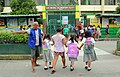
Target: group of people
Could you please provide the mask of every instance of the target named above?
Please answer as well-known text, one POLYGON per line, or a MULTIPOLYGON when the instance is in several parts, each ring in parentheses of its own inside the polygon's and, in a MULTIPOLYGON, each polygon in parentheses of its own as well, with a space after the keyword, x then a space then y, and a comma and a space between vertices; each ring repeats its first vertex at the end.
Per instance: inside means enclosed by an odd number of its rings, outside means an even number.
POLYGON ((78 45, 79 39, 76 35, 70 35, 68 39, 66 39, 66 38, 62 33, 62 29, 57 29, 56 31, 57 33, 51 37, 50 36, 49 34, 44 34, 40 28, 38 28, 38 22, 34 22, 33 24, 33 28, 31 28, 27 30, 15 32, 12 33, 20 33, 18 34, 24 33, 28 33, 29 35, 29 39, 28 44, 31 49, 31 59, 32 67, 32 71, 35 72, 35 66, 39 66, 39 64, 37 64, 37 59, 39 56, 39 49, 37 48, 42 47, 43 49, 43 57, 44 55, 43 59, 45 63, 44 68, 44 70, 47 70, 48 68, 47 63, 49 63, 49 68, 52 68, 52 70, 51 74, 54 74, 56 71, 56 64, 59 57, 60 55, 62 59, 63 67, 61 68, 65 69, 67 67, 66 63, 66 59, 65 54, 67 54, 67 58, 68 56, 70 63, 71 61, 70 67, 70 71, 73 71, 74 69, 74 62, 78 60, 77 59, 79 54, 79 49, 80 51, 83 46, 83 49, 84 53, 83 60, 85 63, 85 69, 88 71, 92 70, 91 69, 91 62, 95 61, 96 59, 97 61, 97 57, 94 49, 94 45, 95 41, 90 31, 86 31, 84 32, 84 36, 81 42, 83 43, 80 46, 78 45), (54 46, 54 50, 52 52, 51 47, 52 46, 54 46), (66 53, 65 48, 64 46, 66 46, 68 50, 67 51, 66 53), (52 54, 53 52, 53 56, 52 54))

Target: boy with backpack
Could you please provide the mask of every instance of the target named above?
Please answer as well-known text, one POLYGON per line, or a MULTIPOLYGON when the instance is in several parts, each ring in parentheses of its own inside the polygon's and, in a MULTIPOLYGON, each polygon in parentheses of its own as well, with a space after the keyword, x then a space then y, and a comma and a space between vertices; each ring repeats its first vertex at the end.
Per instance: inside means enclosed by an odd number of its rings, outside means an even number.
POLYGON ((67 55, 68 56, 70 61, 71 61, 70 67, 70 71, 73 71, 74 69, 74 61, 77 61, 77 56, 78 58, 79 52, 78 44, 77 41, 78 43, 76 36, 75 38, 73 34, 72 36, 71 34, 70 39, 67 43, 68 50, 67 55))
POLYGON ((92 37, 90 32, 88 31, 86 31, 85 34, 85 38, 83 38, 82 43, 81 47, 80 45, 80 50, 83 45, 84 45, 83 49, 84 53, 83 61, 86 63, 85 68, 86 69, 88 70, 86 71, 91 71, 91 62, 95 61, 96 60, 97 60, 96 54, 94 49, 94 45, 95 41, 93 37, 92 37))

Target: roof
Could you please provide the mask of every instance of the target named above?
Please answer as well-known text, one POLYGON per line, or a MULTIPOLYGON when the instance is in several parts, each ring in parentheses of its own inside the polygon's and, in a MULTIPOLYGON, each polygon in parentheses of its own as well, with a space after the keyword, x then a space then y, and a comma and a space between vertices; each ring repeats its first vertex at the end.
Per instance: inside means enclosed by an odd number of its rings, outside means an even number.
POLYGON ((6 18, 7 17, 40 17, 40 14, 30 14, 28 15, 0 15, 0 17, 6 18))
MULTIPOLYGON (((12 11, 11 8, 12 7, 3 7, 3 12, 0 13, 10 13, 12 11)), ((36 8, 38 12, 42 12, 42 6, 36 6, 36 8)))
POLYGON ((120 14, 98 14, 95 16, 100 17, 120 17, 120 14))

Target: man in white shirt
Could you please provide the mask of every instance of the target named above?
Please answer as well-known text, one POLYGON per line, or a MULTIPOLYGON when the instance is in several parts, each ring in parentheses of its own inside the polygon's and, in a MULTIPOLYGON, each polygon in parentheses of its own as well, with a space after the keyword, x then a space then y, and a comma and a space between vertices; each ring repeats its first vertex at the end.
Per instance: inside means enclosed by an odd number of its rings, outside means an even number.
POLYGON ((35 72, 35 68, 33 67, 37 66, 41 66, 35 62, 37 62, 37 58, 39 57, 39 45, 41 48, 42 43, 42 39, 41 35, 43 34, 42 30, 39 28, 37 27, 39 26, 38 22, 34 22, 33 24, 33 28, 30 28, 27 30, 15 32, 12 31, 12 33, 22 34, 27 33, 29 34, 29 39, 28 44, 31 49, 31 59, 32 67, 32 71, 35 72))

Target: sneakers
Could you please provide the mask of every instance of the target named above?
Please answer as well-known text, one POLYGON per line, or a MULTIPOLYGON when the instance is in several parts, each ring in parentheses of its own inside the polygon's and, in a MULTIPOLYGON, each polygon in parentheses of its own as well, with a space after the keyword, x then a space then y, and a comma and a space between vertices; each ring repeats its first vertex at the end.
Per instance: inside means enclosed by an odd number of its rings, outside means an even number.
POLYGON ((74 66, 73 68, 71 64, 70 67, 70 71, 73 71, 74 70, 74 66))
POLYGON ((45 65, 44 70, 48 70, 48 67, 46 66, 45 65))
POLYGON ((54 67, 51 65, 49 65, 49 68, 52 69, 54 67))
POLYGON ((70 71, 73 71, 74 69, 74 67, 70 67, 70 71))
POLYGON ((91 70, 90 66, 89 68, 88 65, 85 65, 85 69, 88 71, 92 71, 91 70))
POLYGON ((91 71, 91 68, 88 68, 87 71, 91 71))
POLYGON ((88 65, 85 65, 85 69, 88 69, 88 65))

